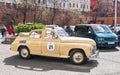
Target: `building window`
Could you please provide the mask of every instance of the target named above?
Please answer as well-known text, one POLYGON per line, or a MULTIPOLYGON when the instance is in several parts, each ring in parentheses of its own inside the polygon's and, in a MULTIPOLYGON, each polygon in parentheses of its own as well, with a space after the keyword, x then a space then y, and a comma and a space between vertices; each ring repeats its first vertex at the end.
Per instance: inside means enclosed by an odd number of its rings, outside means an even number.
POLYGON ((43 0, 43 4, 46 4, 48 2, 45 0, 43 0))
POLYGON ((62 7, 62 3, 59 3, 59 6, 62 7))
POLYGON ((83 4, 81 4, 81 8, 83 8, 83 4))
POLYGON ((86 7, 87 10, 89 8, 87 4, 86 7))
POLYGON ((71 7, 71 3, 70 2, 69 7, 71 7))
POLYGON ((38 3, 40 3, 40 0, 38 0, 38 3))
POLYGON ((73 7, 75 7, 75 3, 73 3, 73 7))
POLYGON ((79 8, 78 3, 77 4, 77 8, 79 8))
POLYGON ((63 3, 63 7, 65 7, 65 3, 63 3))

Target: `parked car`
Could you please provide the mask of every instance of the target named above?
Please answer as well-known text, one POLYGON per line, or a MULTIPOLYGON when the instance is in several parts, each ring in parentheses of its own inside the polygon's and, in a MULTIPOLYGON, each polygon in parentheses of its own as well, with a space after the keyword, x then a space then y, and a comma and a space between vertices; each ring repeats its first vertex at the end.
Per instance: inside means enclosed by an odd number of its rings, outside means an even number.
POLYGON ((74 32, 75 30, 75 36, 82 37, 90 38, 96 41, 97 47, 104 47, 115 48, 118 44, 118 38, 116 34, 111 31, 107 25, 101 24, 77 24, 75 27, 74 32))
POLYGON ((115 27, 110 27, 110 29, 114 32, 115 30, 116 34, 119 30, 120 32, 120 26, 116 26, 116 30, 115 28, 114 30, 115 27))
POLYGON ((119 46, 120 44, 120 30, 115 34, 117 34, 119 42, 119 46))
POLYGON ((118 36, 119 44, 120 46, 120 24, 117 24, 116 26, 116 30, 114 26, 112 27, 109 28, 113 31, 111 32, 113 32, 118 36))
POLYGON ((46 25, 46 28, 49 28, 54 29, 60 26, 56 25, 46 25))
POLYGON ((74 37, 70 37, 64 30, 65 29, 58 28, 56 29, 52 29, 54 30, 48 29, 41 29, 33 30, 28 34, 23 34, 23 33, 19 35, 11 45, 11 50, 18 52, 17 51, 19 52, 19 56, 24 59, 26 59, 30 58, 31 55, 38 55, 54 57, 65 58, 69 58, 72 63, 77 64, 81 64, 87 61, 87 59, 88 59, 98 56, 99 52, 96 47, 96 44, 94 40, 87 38, 74 37))

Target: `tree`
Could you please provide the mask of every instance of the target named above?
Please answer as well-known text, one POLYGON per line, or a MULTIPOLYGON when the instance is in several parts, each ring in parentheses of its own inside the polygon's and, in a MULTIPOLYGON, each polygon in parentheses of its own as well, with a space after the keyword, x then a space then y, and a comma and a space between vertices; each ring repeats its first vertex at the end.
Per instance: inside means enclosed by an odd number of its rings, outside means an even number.
POLYGON ((106 17, 112 14, 111 8, 113 8, 113 6, 111 4, 109 0, 97 0, 97 5, 94 7, 96 7, 92 13, 93 19, 94 20, 96 21, 97 17, 106 17))
POLYGON ((43 15, 44 17, 43 12, 45 11, 45 7, 39 6, 37 10, 37 14, 38 13, 36 17, 36 22, 40 22, 43 23, 43 15))
POLYGON ((86 6, 87 2, 86 0, 82 0, 81 3, 81 7, 80 11, 81 9, 81 14, 80 23, 86 23, 85 18, 85 16, 84 16, 86 12, 86 9, 85 11, 87 4, 86 6))
POLYGON ((1 7, 2 9, 1 10, 2 18, 1 19, 2 23, 6 25, 6 27, 12 26, 14 23, 15 25, 15 21, 13 13, 14 15, 14 5, 7 3, 5 4, 3 4, 5 5, 1 7))
POLYGON ((60 18, 62 22, 63 25, 68 25, 73 21, 76 19, 80 19, 81 18, 81 14, 80 11, 74 10, 75 9, 68 10, 64 10, 63 8, 62 12, 63 10, 63 13, 61 17, 60 18))
POLYGON ((53 7, 54 8, 50 9, 52 19, 51 17, 51 21, 53 25, 54 23, 55 17, 58 10, 58 6, 59 8, 58 3, 61 1, 57 0, 51 0, 50 2, 51 2, 53 7))
POLYGON ((4 11, 1 21, 6 24, 6 27, 12 26, 13 25, 15 20, 14 19, 13 15, 8 13, 5 13, 4 11))
POLYGON ((26 22, 27 10, 29 9, 28 2, 29 1, 25 0, 25 2, 17 4, 16 8, 17 12, 21 12, 23 15, 23 23, 27 23, 26 22))

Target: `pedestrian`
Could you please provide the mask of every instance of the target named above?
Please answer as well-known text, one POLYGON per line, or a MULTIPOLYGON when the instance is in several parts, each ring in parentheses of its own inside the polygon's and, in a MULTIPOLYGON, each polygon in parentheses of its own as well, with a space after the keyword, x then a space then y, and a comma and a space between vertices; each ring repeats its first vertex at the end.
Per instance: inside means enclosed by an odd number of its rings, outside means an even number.
POLYGON ((2 38, 6 37, 6 29, 7 28, 3 27, 1 29, 2 38))
POLYGON ((65 30, 70 36, 72 36, 74 32, 74 30, 73 32, 70 26, 67 26, 65 30))
POLYGON ((10 25, 7 29, 8 34, 10 35, 14 32, 13 31, 11 26, 10 25))

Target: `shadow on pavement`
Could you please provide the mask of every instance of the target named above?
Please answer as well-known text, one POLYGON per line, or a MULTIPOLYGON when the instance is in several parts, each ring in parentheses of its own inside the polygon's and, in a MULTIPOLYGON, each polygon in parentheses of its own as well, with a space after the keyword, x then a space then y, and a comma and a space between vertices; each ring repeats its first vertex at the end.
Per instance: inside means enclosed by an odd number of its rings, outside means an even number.
POLYGON ((16 67, 17 68, 27 70, 38 71, 42 72, 43 71, 60 70, 68 71, 81 72, 91 72, 89 71, 95 67, 97 67, 98 63, 96 60, 92 60, 87 62, 87 63, 80 65, 75 65, 71 64, 69 60, 68 59, 54 58, 47 57, 37 56, 32 56, 32 59, 27 60, 19 58, 19 56, 17 55, 15 56, 13 56, 5 59, 4 61, 5 65, 11 65, 16 67))
POLYGON ((117 48, 98 48, 100 52, 115 52, 120 50, 116 47, 117 48))

